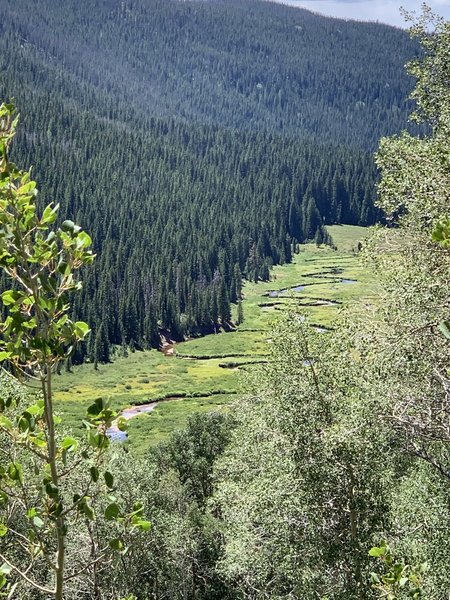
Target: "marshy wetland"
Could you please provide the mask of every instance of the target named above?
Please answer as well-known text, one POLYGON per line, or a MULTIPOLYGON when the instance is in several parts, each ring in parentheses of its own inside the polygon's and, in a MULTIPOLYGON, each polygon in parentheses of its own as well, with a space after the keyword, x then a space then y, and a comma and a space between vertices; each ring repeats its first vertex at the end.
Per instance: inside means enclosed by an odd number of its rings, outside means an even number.
POLYGON ((191 413, 213 410, 226 410, 230 402, 238 397, 241 372, 265 362, 273 321, 290 308, 304 312, 313 327, 325 335, 338 315, 341 307, 358 298, 367 298, 371 293, 370 277, 359 263, 356 251, 359 240, 366 235, 366 229, 350 226, 333 226, 328 228, 338 250, 312 245, 303 245, 292 263, 272 268, 270 282, 245 282, 243 289, 244 322, 235 330, 197 338, 176 344, 168 344, 160 351, 129 352, 127 356, 119 356, 110 364, 94 366, 88 363, 74 368, 72 373, 63 373, 55 379, 56 400, 60 411, 69 427, 79 423, 90 403, 97 397, 109 398, 117 411, 124 411, 124 416, 129 420, 128 443, 130 450, 139 454, 166 438, 175 429, 183 427, 191 413))

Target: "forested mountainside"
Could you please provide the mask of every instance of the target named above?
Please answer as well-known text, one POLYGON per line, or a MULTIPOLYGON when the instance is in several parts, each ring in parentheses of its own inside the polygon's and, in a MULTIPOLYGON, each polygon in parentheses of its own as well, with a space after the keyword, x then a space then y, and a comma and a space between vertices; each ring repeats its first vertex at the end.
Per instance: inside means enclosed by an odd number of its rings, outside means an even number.
MULTIPOLYGON (((13 156, 20 165, 33 164, 44 202, 53 199, 62 204, 61 216, 75 219, 92 234, 99 257, 93 270, 87 274, 84 294, 75 306, 76 315, 89 321, 96 332, 97 349, 119 342, 145 348, 159 343, 160 332, 168 330, 176 337, 210 328, 230 320, 230 304, 240 297, 241 278, 267 278, 270 264, 288 261, 295 244, 309 238, 324 241, 323 223, 371 224, 378 216, 373 206, 375 172, 370 151, 380 136, 402 130, 407 125, 409 82, 402 65, 418 51, 405 32, 388 27, 327 19, 304 11, 260 2, 84 1, 3 1, 0 7, 0 98, 16 98, 23 125, 13 156)), ((97 350, 96 359, 105 360, 108 352, 97 350)))
POLYGON ((7 73, 6 79, 17 80, 19 70, 26 93, 36 93, 54 86, 53 93, 66 94, 79 109, 92 110, 99 116, 123 120, 132 107, 142 115, 154 114, 254 130, 268 129, 374 149, 382 136, 396 132, 407 125, 407 94, 411 82, 402 67, 418 49, 406 32, 375 24, 340 21, 319 16, 306 11, 253 0, 226 0, 211 2, 181 2, 170 0, 63 0, 57 3, 50 0, 3 0, 0 8, 2 44, 2 71, 7 73))

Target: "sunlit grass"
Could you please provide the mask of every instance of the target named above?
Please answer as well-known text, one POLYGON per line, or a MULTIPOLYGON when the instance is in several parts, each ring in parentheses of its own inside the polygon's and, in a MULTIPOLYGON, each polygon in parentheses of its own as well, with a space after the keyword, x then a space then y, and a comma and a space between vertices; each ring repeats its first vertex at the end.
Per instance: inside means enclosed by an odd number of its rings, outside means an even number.
POLYGON ((95 370, 93 364, 85 364, 73 369, 73 373, 64 373, 55 378, 55 393, 58 407, 69 427, 76 427, 92 400, 98 397, 110 398, 114 408, 119 409, 134 404, 139 404, 166 397, 189 396, 183 400, 162 401, 152 413, 134 418, 130 422, 130 448, 141 452, 163 439, 174 429, 184 425, 189 414, 225 406, 240 390, 239 371, 246 367, 244 363, 261 360, 267 352, 267 343, 273 322, 286 310, 297 308, 309 315, 311 323, 329 326, 337 317, 342 306, 353 300, 371 296, 373 283, 358 261, 357 253, 358 241, 366 235, 366 229, 352 226, 333 226, 329 229, 338 250, 306 244, 291 264, 274 267, 269 282, 245 282, 243 288, 244 323, 235 331, 218 333, 176 344, 174 356, 166 356, 157 350, 130 353, 127 357, 117 358, 113 364, 101 365, 95 370), (296 293, 290 289, 300 284, 305 287, 296 293), (268 293, 276 291, 277 295, 273 298, 268 293), (210 396, 214 392, 223 394, 210 396))
POLYGON ((140 455, 145 454, 146 450, 164 440, 174 431, 184 428, 190 415, 196 413, 207 412, 213 410, 225 410, 230 401, 230 395, 218 395, 206 398, 198 398, 182 399, 159 403, 152 413, 140 415, 130 420, 128 433, 129 437, 127 444, 132 452, 140 455))

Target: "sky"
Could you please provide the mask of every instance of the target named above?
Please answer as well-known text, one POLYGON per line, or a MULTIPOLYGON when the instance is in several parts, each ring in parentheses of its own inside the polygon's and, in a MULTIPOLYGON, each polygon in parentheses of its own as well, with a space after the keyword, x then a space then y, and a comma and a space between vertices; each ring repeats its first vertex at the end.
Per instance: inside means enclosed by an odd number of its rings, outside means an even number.
MULTIPOLYGON (((416 11, 417 14, 421 14, 421 6, 424 0, 304 0, 270 0, 294 6, 305 8, 328 16, 365 21, 377 21, 399 27, 409 27, 400 12, 400 7, 404 8, 408 11, 416 11)), ((444 17, 446 20, 450 20, 450 0, 428 0, 426 3, 430 6, 433 12, 444 17)))

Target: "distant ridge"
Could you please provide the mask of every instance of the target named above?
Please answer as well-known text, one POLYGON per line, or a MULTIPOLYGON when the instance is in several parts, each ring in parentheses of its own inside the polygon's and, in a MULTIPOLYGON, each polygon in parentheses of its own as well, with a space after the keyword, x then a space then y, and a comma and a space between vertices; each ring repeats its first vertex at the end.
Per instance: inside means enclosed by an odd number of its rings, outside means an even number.
MULTIPOLYGON (((407 126, 408 94, 412 84, 403 68, 406 61, 419 51, 406 32, 378 24, 341 21, 316 15, 308 11, 258 0, 217 0, 213 2, 157 0, 127 2, 95 0, 65 0, 55 3, 50 0, 3 0, 0 7, 3 37, 0 48, 4 60, 12 51, 16 59, 33 62, 39 73, 48 70, 48 79, 69 76, 76 85, 90 88, 91 104, 100 114, 105 101, 127 105, 145 115, 151 114, 238 128, 277 131, 285 135, 306 136, 366 148, 375 148, 380 138, 407 126), (103 95, 99 102, 94 96, 103 95)), ((41 86, 44 80, 36 81, 36 72, 20 82, 21 74, 5 59, 0 91, 12 90, 18 96, 29 87, 41 86)), ((64 93, 69 100, 74 93, 68 90, 64 93)))

